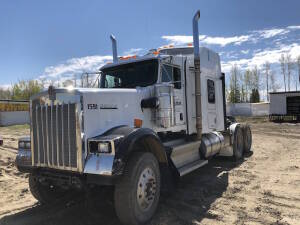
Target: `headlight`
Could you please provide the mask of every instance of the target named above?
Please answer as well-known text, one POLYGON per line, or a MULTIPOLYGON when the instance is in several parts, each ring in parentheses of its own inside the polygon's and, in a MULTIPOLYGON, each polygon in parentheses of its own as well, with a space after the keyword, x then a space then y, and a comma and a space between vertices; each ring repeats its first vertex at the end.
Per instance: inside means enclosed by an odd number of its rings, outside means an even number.
POLYGON ((25 146, 25 142, 21 141, 19 143, 19 148, 24 148, 25 146))
POLYGON ((20 147, 18 148, 25 149, 31 149, 31 146, 30 141, 19 141, 18 146, 20 147))
POLYGON ((26 142, 25 145, 26 150, 27 149, 31 149, 31 145, 30 142, 26 142))
POLYGON ((109 135, 111 136, 106 136, 94 138, 89 139, 88 142, 88 148, 90 153, 107 154, 115 154, 115 149, 123 139, 124 136, 118 135, 109 135))
POLYGON ((111 144, 108 142, 102 142, 98 143, 98 153, 111 153, 111 144))
POLYGON ((94 141, 89 141, 89 151, 92 153, 97 153, 108 154, 112 153, 112 145, 110 141, 102 141, 92 140, 94 141))

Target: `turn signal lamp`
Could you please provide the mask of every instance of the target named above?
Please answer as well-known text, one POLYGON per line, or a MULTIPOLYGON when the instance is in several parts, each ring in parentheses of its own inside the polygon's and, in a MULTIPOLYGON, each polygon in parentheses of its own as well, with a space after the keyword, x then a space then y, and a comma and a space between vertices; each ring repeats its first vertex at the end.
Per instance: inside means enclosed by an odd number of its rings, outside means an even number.
POLYGON ((134 121, 134 127, 138 128, 142 127, 142 122, 144 122, 140 119, 135 118, 134 121))
POLYGON ((120 57, 120 60, 126 60, 131 59, 135 59, 138 57, 135 55, 131 55, 133 56, 124 56, 120 57))

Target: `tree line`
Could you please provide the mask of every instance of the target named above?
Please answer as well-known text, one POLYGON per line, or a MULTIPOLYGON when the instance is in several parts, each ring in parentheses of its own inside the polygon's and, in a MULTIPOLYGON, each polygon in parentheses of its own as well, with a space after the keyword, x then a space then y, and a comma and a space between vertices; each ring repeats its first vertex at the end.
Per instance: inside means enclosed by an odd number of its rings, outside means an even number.
POLYGON ((39 92, 43 89, 43 84, 40 82, 36 80, 31 80, 25 81, 27 80, 22 80, 12 86, 12 88, 6 88, 8 89, 2 88, 0 88, 0 99, 23 100, 29 100, 31 96, 39 92))
POLYGON ((41 91, 50 85, 57 87, 66 87, 71 86, 76 87, 80 86, 81 87, 98 87, 98 82, 99 73, 98 72, 94 73, 83 73, 79 80, 75 74, 72 79, 60 80, 53 81, 55 80, 50 80, 48 81, 44 78, 37 80, 20 80, 10 88, 0 88, 0 99, 21 100, 29 100, 31 96, 41 91))
POLYGON ((255 66, 251 69, 247 69, 243 72, 237 64, 233 65, 230 72, 230 77, 229 84, 226 88, 227 101, 233 103, 238 103, 245 102, 256 103, 261 101, 261 93, 266 92, 266 100, 269 101, 269 92, 275 92, 279 90, 290 91, 293 89, 291 84, 294 84, 294 90, 298 91, 297 90, 300 85, 300 54, 296 59, 292 59, 290 53, 280 55, 282 56, 279 58, 280 66, 280 72, 283 78, 283 82, 278 82, 277 77, 275 71, 271 68, 271 64, 267 61, 266 61, 259 70, 257 66, 255 66))

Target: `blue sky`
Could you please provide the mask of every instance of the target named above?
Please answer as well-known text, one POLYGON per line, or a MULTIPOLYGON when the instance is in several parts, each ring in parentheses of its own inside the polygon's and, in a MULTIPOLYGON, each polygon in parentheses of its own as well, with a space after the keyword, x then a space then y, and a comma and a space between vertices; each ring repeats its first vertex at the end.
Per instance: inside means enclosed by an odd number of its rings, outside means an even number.
POLYGON ((104 63, 111 58, 111 44, 108 34, 112 33, 117 37, 119 54, 144 53, 149 49, 172 43, 180 45, 190 43, 192 34, 191 21, 193 15, 197 9, 201 9, 201 17, 199 27, 201 45, 209 47, 220 53, 222 61, 223 70, 227 72, 234 62, 243 69, 250 68, 254 65, 261 66, 264 61, 269 59, 276 71, 278 59, 281 53, 288 52, 295 58, 300 52, 300 1, 296 0, 277 1, 273 0, 253 0, 249 1, 233 0, 220 1, 215 0, 205 1, 152 1, 61 1, 36 1, 0 0, 0 85, 9 85, 21 79, 30 79, 42 77, 47 79, 58 80, 88 71, 95 71, 104 63))

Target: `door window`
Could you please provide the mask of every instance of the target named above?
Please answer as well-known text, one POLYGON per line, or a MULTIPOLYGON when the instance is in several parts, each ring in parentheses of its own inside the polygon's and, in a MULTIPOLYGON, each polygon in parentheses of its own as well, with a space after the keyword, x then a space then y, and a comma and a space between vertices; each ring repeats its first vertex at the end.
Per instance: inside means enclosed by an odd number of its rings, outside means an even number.
POLYGON ((177 89, 181 89, 181 70, 179 68, 170 66, 168 65, 162 65, 162 77, 161 81, 163 82, 167 82, 172 83, 174 84, 174 88, 177 89))

